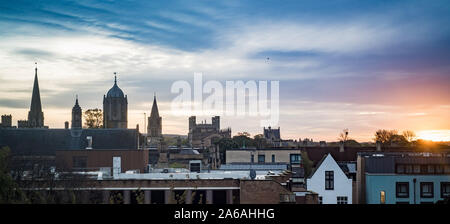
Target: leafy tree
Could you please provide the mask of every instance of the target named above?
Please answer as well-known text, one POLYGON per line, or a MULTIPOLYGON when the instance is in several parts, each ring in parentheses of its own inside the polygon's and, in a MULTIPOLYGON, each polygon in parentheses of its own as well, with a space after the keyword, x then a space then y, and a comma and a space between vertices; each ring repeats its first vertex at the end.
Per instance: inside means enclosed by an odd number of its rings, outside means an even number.
POLYGON ((27 202, 27 199, 11 176, 10 173, 9 163, 10 155, 10 149, 7 147, 2 147, 0 150, 0 204, 19 203, 23 203, 27 202))
POLYGON ((220 160, 223 162, 221 163, 226 163, 226 151, 234 148, 238 148, 240 146, 230 138, 222 138, 218 140, 213 143, 219 146, 219 152, 220 160))
POLYGON ((310 173, 311 175, 313 165, 313 161, 310 160, 306 151, 302 151, 301 154, 302 161, 303 167, 305 171, 305 177, 309 177, 310 173))
POLYGON ((255 135, 253 139, 255 144, 258 149, 267 147, 268 144, 266 139, 265 139, 264 135, 260 134, 256 134, 258 135, 255 135))
POLYGON ((255 143, 253 139, 249 137, 251 135, 246 132, 242 132, 244 133, 238 133, 238 135, 234 136, 233 136, 232 140, 240 147, 254 147, 255 145, 255 143))
POLYGON ((84 114, 85 120, 85 124, 87 128, 102 128, 103 126, 103 114, 101 109, 96 108, 94 109, 88 109, 84 114))

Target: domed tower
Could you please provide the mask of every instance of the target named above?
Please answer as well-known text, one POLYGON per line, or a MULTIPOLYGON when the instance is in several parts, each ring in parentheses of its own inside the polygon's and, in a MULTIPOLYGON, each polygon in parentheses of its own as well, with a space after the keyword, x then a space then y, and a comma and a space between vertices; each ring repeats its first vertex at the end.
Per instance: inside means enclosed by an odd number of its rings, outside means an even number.
POLYGON ((118 88, 116 74, 115 72, 115 79, 113 87, 108 91, 106 96, 104 96, 103 103, 103 122, 104 128, 122 128, 127 129, 127 97, 119 87, 118 88))
POLYGON ((78 96, 76 96, 76 101, 74 106, 72 110, 72 119, 71 128, 74 129, 81 129, 82 127, 82 110, 78 103, 78 96))

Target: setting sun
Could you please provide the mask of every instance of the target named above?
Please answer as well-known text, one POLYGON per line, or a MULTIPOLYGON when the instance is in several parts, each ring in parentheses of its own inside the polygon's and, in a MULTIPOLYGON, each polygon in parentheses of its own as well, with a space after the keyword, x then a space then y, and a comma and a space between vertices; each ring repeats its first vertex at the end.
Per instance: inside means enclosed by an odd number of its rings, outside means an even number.
POLYGON ((425 131, 421 131, 417 132, 417 139, 429 140, 434 141, 450 141, 450 130, 423 130, 425 131))

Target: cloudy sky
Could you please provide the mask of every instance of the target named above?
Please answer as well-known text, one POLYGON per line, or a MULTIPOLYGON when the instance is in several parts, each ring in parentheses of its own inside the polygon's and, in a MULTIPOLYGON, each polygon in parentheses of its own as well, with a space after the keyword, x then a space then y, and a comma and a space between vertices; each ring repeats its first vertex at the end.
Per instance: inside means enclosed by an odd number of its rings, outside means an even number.
MULTIPOLYGON (((201 72, 205 80, 216 80, 224 83, 228 80, 280 80, 280 125, 282 137, 295 139, 308 137, 317 140, 335 141, 340 130, 349 128, 351 137, 360 141, 370 141, 376 129, 412 130, 422 136, 434 135, 450 141, 450 5, 448 0, 402 1, 213 1, 1 1, 0 9, 0 114, 13 114, 14 125, 20 119, 26 119, 29 108, 34 75, 34 62, 38 63, 39 81, 46 125, 52 128, 62 128, 65 121, 69 121, 76 93, 83 109, 102 108, 102 98, 113 84, 113 71, 118 73, 118 84, 128 97, 128 126, 133 129, 136 124, 144 125, 144 113, 149 114, 154 92, 156 92, 160 114, 163 118, 163 133, 187 134, 188 116, 174 116, 171 111, 171 101, 177 96, 169 91, 174 81, 183 80, 193 83, 193 73, 201 72)), ((221 127, 231 126, 233 133, 247 131, 254 135, 262 132, 258 118, 223 116, 221 127)), ((210 120, 213 114, 197 118, 210 120)))

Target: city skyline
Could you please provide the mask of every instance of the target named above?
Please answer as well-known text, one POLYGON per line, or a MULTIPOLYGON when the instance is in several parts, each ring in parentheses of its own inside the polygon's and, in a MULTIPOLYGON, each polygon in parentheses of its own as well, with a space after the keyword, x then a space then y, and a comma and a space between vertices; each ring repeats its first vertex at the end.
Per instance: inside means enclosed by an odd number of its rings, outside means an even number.
MULTIPOLYGON (((269 7, 264 3, 248 5, 242 2, 232 2, 211 4, 174 2, 170 10, 161 5, 137 5, 127 2, 119 4, 75 2, 47 5, 32 2, 15 7, 14 3, 0 3, 5 12, 0 18, 0 28, 9 31, 0 34, 0 45, 4 51, 0 53, 3 62, 0 66, 0 114, 13 114, 13 123, 26 118, 30 104, 34 73, 34 61, 38 62, 41 97, 46 124, 51 128, 64 128, 64 121, 69 121, 76 94, 82 109, 102 108, 102 98, 113 84, 113 72, 118 72, 118 84, 129 98, 128 128, 134 128, 137 123, 145 133, 144 114, 150 115, 154 91, 157 95, 160 115, 163 119, 163 134, 187 134, 189 115, 178 117, 170 115, 170 102, 177 95, 169 93, 171 84, 178 80, 192 81, 194 72, 202 72, 206 80, 280 80, 280 118, 281 136, 285 139, 312 138, 316 140, 336 141, 343 128, 350 129, 350 137, 360 141, 371 141, 377 129, 413 130, 421 137, 426 136, 434 140, 450 140, 450 105, 448 55, 450 43, 450 28, 444 25, 449 21, 449 6, 444 1, 426 2, 422 1, 376 2, 356 3, 351 7, 343 7, 335 3, 292 2, 282 7, 269 7), (320 13, 313 9, 323 7, 320 13), (323 9, 330 12, 324 16, 323 9), (370 7, 370 13, 363 12, 370 7), (269 32, 272 38, 266 38, 269 32)), ((259 122, 244 118, 222 116, 222 127, 232 127, 233 134, 246 131, 253 135, 263 133, 259 122)), ((216 114, 199 116, 199 120, 209 119, 216 114)))

